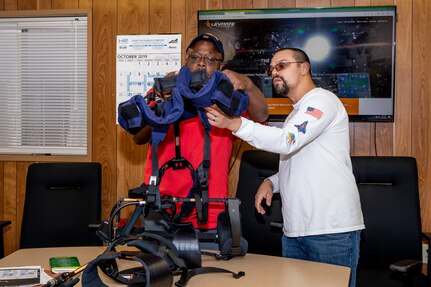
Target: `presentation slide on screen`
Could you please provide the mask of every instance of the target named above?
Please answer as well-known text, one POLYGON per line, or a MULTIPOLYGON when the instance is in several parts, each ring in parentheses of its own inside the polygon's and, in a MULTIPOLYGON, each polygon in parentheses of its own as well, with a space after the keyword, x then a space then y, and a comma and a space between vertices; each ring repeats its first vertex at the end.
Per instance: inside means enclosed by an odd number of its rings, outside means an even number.
POLYGON ((223 42, 225 49, 225 68, 248 75, 263 92, 267 99, 271 115, 287 115, 291 110, 291 102, 285 98, 278 98, 273 91, 271 79, 266 73, 274 51, 284 47, 296 47, 305 51, 310 59, 313 80, 317 86, 330 90, 340 98, 351 116, 379 116, 383 119, 393 117, 395 46, 395 6, 380 7, 322 8, 243 10, 214 10, 198 12, 198 33, 212 33, 223 42))

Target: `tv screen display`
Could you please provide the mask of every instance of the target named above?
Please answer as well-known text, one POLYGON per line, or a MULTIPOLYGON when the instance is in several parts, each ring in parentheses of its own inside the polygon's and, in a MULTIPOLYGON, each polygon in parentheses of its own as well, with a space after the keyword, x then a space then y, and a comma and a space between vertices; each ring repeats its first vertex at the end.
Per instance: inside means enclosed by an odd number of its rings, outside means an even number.
POLYGON ((271 58, 275 51, 284 47, 295 47, 304 50, 310 58, 313 81, 317 86, 330 90, 341 99, 352 121, 393 121, 394 117, 395 67, 395 40, 396 6, 374 6, 370 7, 309 8, 247 10, 206 10, 198 11, 198 33, 213 33, 223 42, 225 51, 225 68, 248 75, 263 92, 267 100, 270 113, 270 120, 283 120, 292 109, 290 99, 273 97, 271 78, 266 75, 271 58))

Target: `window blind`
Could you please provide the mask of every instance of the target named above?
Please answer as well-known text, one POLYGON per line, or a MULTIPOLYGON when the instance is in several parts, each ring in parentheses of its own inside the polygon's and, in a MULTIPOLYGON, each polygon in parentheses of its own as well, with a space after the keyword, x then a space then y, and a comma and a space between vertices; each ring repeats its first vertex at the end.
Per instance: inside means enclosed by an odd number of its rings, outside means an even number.
POLYGON ((14 18, 0 19, 0 154, 35 155, 87 155, 87 17, 74 17, 14 18))

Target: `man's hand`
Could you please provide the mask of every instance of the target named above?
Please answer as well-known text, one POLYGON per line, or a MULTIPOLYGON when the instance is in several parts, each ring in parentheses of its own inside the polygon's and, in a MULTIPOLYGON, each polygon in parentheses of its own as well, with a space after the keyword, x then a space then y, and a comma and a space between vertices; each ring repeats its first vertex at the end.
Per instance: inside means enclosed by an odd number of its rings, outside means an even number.
POLYGON ((249 105, 247 110, 247 114, 248 118, 256 122, 263 122, 267 120, 269 114, 268 110, 268 106, 265 98, 262 92, 255 85, 249 77, 227 69, 222 71, 229 79, 233 85, 235 90, 246 92, 249 97, 249 105))
POLYGON ((250 79, 250 78, 246 76, 227 69, 222 71, 228 78, 230 80, 234 87, 234 90, 247 91, 249 87, 250 84, 253 84, 250 79))
POLYGON ((255 195, 255 207, 258 213, 263 214, 265 214, 265 210, 262 206, 262 202, 265 198, 266 205, 269 206, 271 205, 273 194, 273 190, 274 188, 272 182, 268 179, 263 181, 255 195))
POLYGON ((206 111, 206 115, 211 126, 214 126, 220 128, 226 128, 232 131, 232 132, 236 132, 240 128, 242 121, 239 117, 234 117, 230 118, 226 116, 221 112, 213 107, 209 107, 205 109, 206 111))

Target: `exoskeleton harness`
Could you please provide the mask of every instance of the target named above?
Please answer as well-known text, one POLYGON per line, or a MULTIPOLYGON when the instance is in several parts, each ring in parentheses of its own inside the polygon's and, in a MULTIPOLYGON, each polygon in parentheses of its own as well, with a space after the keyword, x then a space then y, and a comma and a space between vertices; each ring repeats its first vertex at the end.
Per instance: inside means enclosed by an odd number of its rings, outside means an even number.
POLYGON ((73 277, 83 271, 82 287, 96 287, 107 286, 101 280, 97 271, 98 267, 113 280, 131 286, 142 286, 165 287, 172 286, 174 276, 180 276, 175 286, 186 286, 189 279, 196 275, 207 273, 230 273, 235 279, 244 276, 244 272, 235 273, 222 268, 202 266, 201 255, 209 255, 226 260, 236 256, 245 256, 248 246, 247 242, 241 235, 241 227, 239 211, 239 200, 235 198, 208 198, 209 145, 209 133, 211 129, 203 109, 215 104, 229 116, 237 116, 242 114, 248 106, 248 97, 242 93, 234 90, 232 84, 223 73, 216 71, 208 81, 205 71, 192 72, 184 66, 176 77, 155 79, 155 87, 158 92, 167 92, 173 94, 170 98, 163 101, 155 95, 149 97, 135 96, 118 106, 119 124, 131 134, 135 134, 147 125, 152 128, 152 174, 149 184, 130 190, 128 198, 121 198, 112 208, 109 220, 103 223, 97 232, 98 236, 108 245, 104 253, 80 268, 76 272, 64 273, 49 282, 46 286, 53 286, 69 287, 74 285, 80 280, 73 277), (196 171, 186 159, 181 156, 179 140, 179 122, 198 115, 205 129, 203 161, 196 171), (200 224, 207 220, 207 202, 224 202, 227 210, 219 214, 217 222, 217 235, 200 234, 191 224, 181 224, 181 213, 176 212, 175 207, 177 202, 196 205, 200 224), (164 173, 169 169, 189 169, 194 184, 191 192, 193 196, 178 198, 167 196, 161 198, 158 185, 164 173), (135 225, 141 215, 152 209, 168 216, 171 224, 169 231, 162 234, 144 231, 136 233, 135 225), (171 123, 174 127, 176 156, 158 169, 157 146, 164 139, 171 123), (217 242, 220 253, 201 251, 198 243, 202 240, 217 242), (134 205, 135 210, 125 225, 119 229, 121 209, 134 205), (119 271, 118 259, 137 261, 139 266, 119 271), (136 248, 131 251, 116 250, 123 245, 136 248))
POLYGON ((188 67, 184 66, 176 77, 170 78, 155 79, 156 87, 161 89, 160 93, 171 92, 172 96, 164 101, 159 100, 154 97, 146 101, 143 97, 138 95, 119 105, 118 112, 120 125, 127 131, 134 134, 147 125, 152 127, 151 143, 152 147, 152 173, 148 186, 148 194, 154 196, 154 200, 157 206, 160 206, 160 194, 158 188, 161 178, 167 169, 189 169, 194 183, 189 195, 196 197, 195 203, 197 212, 198 223, 202 224, 207 221, 208 207, 208 176, 210 164, 210 140, 209 133, 211 128, 205 113, 205 108, 215 104, 229 116, 239 116, 245 111, 248 105, 248 96, 234 89, 232 84, 226 76, 221 71, 215 71, 207 83, 205 71, 199 71, 192 73, 188 67), (196 116, 197 112, 204 127, 204 154, 202 162, 195 171, 193 167, 188 160, 181 156, 181 152, 179 136, 179 121, 196 116), (176 157, 163 164, 159 170, 157 151, 159 143, 163 140, 171 124, 174 124, 175 148, 176 157), (173 85, 175 78, 175 87, 173 85))
POLYGON ((97 274, 97 265, 107 275, 117 281, 129 285, 150 286, 172 286, 173 275, 181 275, 180 281, 176 282, 176 286, 185 286, 192 276, 210 272, 230 272, 236 278, 243 276, 243 272, 236 273, 220 268, 201 266, 201 255, 211 255, 219 259, 229 259, 236 256, 244 256, 247 251, 247 242, 241 235, 241 227, 239 211, 239 200, 235 198, 208 198, 208 173, 210 165, 210 140, 209 133, 211 128, 205 113, 205 108, 215 104, 229 116, 240 116, 248 107, 248 96, 233 89, 233 85, 223 73, 216 71, 208 81, 205 71, 191 72, 185 65, 176 77, 155 79, 155 92, 144 98, 138 95, 119 105, 118 112, 118 122, 128 132, 134 135, 147 125, 152 128, 151 140, 152 152, 152 174, 149 183, 129 191, 129 197, 120 199, 111 211, 110 219, 101 226, 97 233, 108 246, 105 252, 88 265, 83 274, 83 286, 104 286, 97 274), (204 127, 204 153, 202 164, 195 170, 188 160, 181 156, 179 122, 198 115, 204 127), (186 169, 190 170, 193 186, 187 198, 176 198, 169 196, 160 196, 158 186, 165 172, 169 169, 186 169), (206 223, 209 202, 225 202, 226 210, 218 215, 217 234, 212 236, 207 234, 202 235, 190 224, 181 223, 181 218, 188 212, 183 210, 184 206, 196 205, 198 223, 206 223), (147 214, 150 210, 159 212, 165 216, 171 224, 169 230, 161 234, 139 230, 138 235, 135 227, 142 214, 147 214), (175 157, 162 165, 159 170, 157 151, 158 144, 164 140, 170 125, 174 125, 175 145, 175 157), (127 276, 122 276, 116 264, 116 259, 128 259, 140 262, 142 267, 126 271, 127 276), (220 253, 205 252, 200 250, 199 244, 200 240, 217 241, 220 253), (132 205, 136 208, 124 227, 119 228, 120 214, 122 209, 132 205), (137 253, 116 252, 115 246, 124 244, 138 248, 137 253), (169 98, 163 100, 157 95, 161 93, 172 93, 169 98), (182 201, 182 210, 177 213, 175 205, 182 201))

